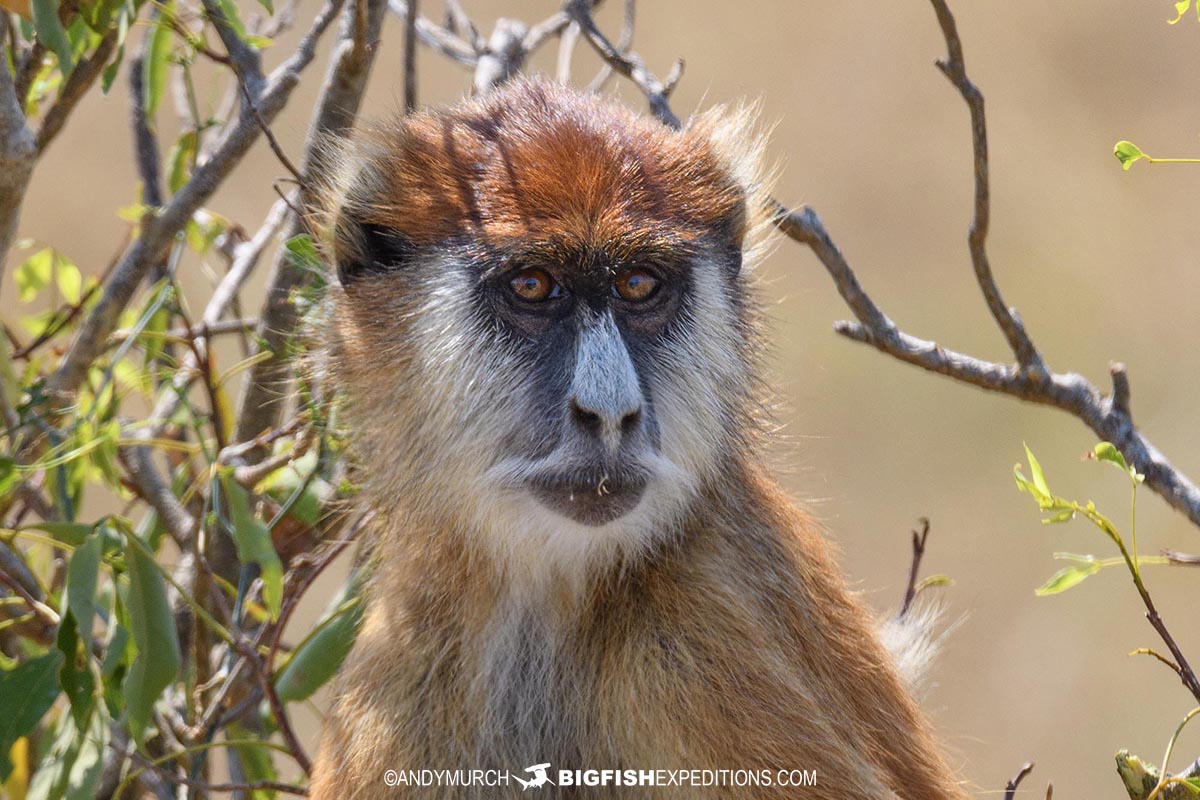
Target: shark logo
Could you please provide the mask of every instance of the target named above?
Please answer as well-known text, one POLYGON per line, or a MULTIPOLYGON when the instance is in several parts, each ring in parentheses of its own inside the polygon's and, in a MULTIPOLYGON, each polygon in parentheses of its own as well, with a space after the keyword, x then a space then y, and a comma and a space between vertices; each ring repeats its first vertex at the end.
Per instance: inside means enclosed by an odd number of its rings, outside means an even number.
POLYGON ((513 776, 517 782, 522 785, 523 791, 532 788, 538 788, 553 783, 546 772, 552 764, 547 763, 525 767, 525 772, 533 773, 533 777, 528 780, 524 780, 517 776, 513 776))

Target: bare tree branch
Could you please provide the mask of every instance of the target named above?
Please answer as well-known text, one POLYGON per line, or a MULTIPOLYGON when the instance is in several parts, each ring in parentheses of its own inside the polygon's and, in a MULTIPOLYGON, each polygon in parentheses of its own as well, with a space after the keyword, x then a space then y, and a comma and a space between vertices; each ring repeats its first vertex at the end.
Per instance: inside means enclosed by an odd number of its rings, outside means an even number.
POLYGON ((97 45, 93 53, 79 63, 67 78, 53 104, 46 113, 37 134, 37 146, 39 155, 45 150, 58 134, 75 107, 103 72, 116 46, 118 31, 114 28, 107 32, 97 45))
POLYGON ((1012 800, 1016 792, 1024 778, 1031 773, 1034 767, 1034 763, 1030 762, 1023 765, 1016 775, 1007 782, 1005 789, 1004 800, 1012 800))
MULTIPOLYGON (((79 386, 144 276, 192 215, 215 191, 262 133, 257 117, 250 109, 241 108, 235 123, 221 135, 211 157, 196 170, 188 182, 157 215, 146 221, 141 235, 123 255, 97 304, 85 321, 57 370, 47 381, 47 392, 57 402, 67 401, 79 386)), ((313 59, 317 42, 342 7, 344 0, 328 0, 294 53, 273 72, 259 99, 257 110, 268 123, 283 108, 299 81, 300 73, 313 59)))
POLYGON ((517 19, 501 18, 497 20, 484 52, 480 54, 474 74, 474 90, 477 95, 485 94, 493 88, 506 82, 522 68, 529 51, 524 44, 528 29, 526 24, 517 19))
MULTIPOLYGON (((253 237, 235 248, 231 266, 214 291, 201 317, 200 324, 215 329, 231 306, 235 297, 258 264, 263 253, 279 232, 284 222, 288 206, 286 200, 278 200, 273 206, 263 224, 253 237)), ((195 354, 189 353, 176 371, 171 386, 164 389, 149 417, 152 424, 146 435, 149 439, 160 435, 164 427, 180 406, 182 397, 197 375, 198 364, 195 354)))
POLYGON ((206 15, 212 23, 228 54, 230 62, 243 86, 248 92, 247 102, 252 104, 262 90, 264 78, 262 71, 262 61, 260 53, 239 35, 216 0, 201 0, 206 15))
MULTIPOLYGON (((416 35, 425 45, 463 66, 474 69, 483 46, 462 39, 452 31, 436 24, 424 17, 417 15, 415 23, 416 35)), ((408 19, 408 5, 406 0, 389 0, 388 7, 392 13, 404 20, 408 19)))
POLYGON ((178 501, 169 483, 159 472, 153 462, 153 451, 149 447, 137 445, 119 448, 118 457, 141 495, 157 513, 159 518, 176 543, 186 551, 196 531, 196 520, 178 501))
POLYGON ((142 200, 148 207, 157 208, 164 204, 164 194, 161 173, 161 152, 157 136, 150 128, 146 118, 143 66, 151 36, 143 36, 140 53, 130 62, 129 73, 130 107, 130 123, 134 133, 134 158, 138 174, 142 182, 142 200))
POLYGON ((930 522, 928 518, 922 517, 920 520, 921 528, 920 534, 915 530, 911 531, 912 539, 912 557, 909 576, 903 601, 898 614, 898 618, 904 618, 910 609, 919 592, 918 583, 921 563, 923 559, 930 529, 930 522))
MULTIPOLYGON (((305 149, 303 171, 308 186, 321 186, 327 181, 332 165, 329 160, 328 136, 345 134, 353 125, 377 50, 372 44, 378 39, 387 0, 354 0, 366 8, 365 28, 358 24, 358 16, 352 8, 346 14, 339 43, 331 59, 331 65, 311 122, 305 149)), ((272 358, 256 363, 251 369, 240 400, 238 424, 233 441, 246 442, 277 423, 281 409, 281 389, 289 380, 289 360, 285 345, 299 324, 298 313, 292 301, 294 290, 312 279, 305 265, 296 262, 284 246, 277 250, 256 337, 272 358)), ((304 231, 303 220, 290 213, 283 235, 285 241, 304 231)), ((302 186, 299 205, 305 213, 311 208, 314 198, 302 186)))
POLYGON ((1105 396, 1080 374, 1047 372, 1044 376, 1022 369, 1019 365, 994 363, 940 347, 935 343, 905 334, 883 313, 861 286, 855 274, 811 207, 796 211, 779 213, 775 219, 777 226, 792 239, 810 247, 832 277, 835 286, 858 320, 837 322, 834 330, 850 339, 866 343, 899 360, 975 386, 1037 404, 1058 408, 1080 419, 1100 438, 1113 444, 1146 476, 1146 484, 1174 508, 1187 516, 1195 524, 1200 525, 1200 489, 1189 478, 1174 468, 1160 451, 1136 429, 1128 412, 1128 383, 1121 368, 1114 369, 1114 385, 1123 386, 1121 403, 1114 402, 1114 396, 1105 396))
MULTIPOLYGON (((603 60, 619 74, 634 82, 647 97, 652 115, 675 130, 682 128, 682 122, 669 107, 669 98, 675 81, 662 82, 647 69, 643 61, 636 53, 625 52, 613 45, 598 27, 592 15, 589 0, 565 0, 564 10, 580 27, 586 38, 603 60)), ((672 72, 680 71, 683 67, 677 63, 672 72)))
POLYGON ((1172 466, 1165 457, 1135 426, 1130 412, 1130 387, 1123 364, 1111 365, 1113 391, 1108 397, 1078 373, 1055 373, 1049 370, 1015 314, 1004 305, 989 267, 984 246, 988 218, 987 148, 982 95, 965 74, 961 42, 944 0, 931 0, 947 41, 949 60, 938 64, 963 95, 972 112, 972 137, 975 153, 975 220, 971 227, 970 244, 977 279, 994 316, 1018 358, 1017 364, 998 364, 953 351, 903 332, 887 317, 864 290, 850 266, 812 208, 789 212, 777 207, 774 222, 789 237, 810 247, 825 267, 857 321, 836 323, 835 330, 848 338, 868 344, 900 360, 975 386, 1068 412, 1088 426, 1099 437, 1114 444, 1146 477, 1146 484, 1196 525, 1200 525, 1200 487, 1172 466))
POLYGON ((413 113, 418 106, 417 95, 416 46, 417 42, 416 25, 419 9, 418 0, 408 0, 410 11, 405 21, 404 58, 404 107, 407 114, 413 113))
MULTIPOLYGON (((25 119, 21 97, 6 64, 0 64, 0 278, 3 274, 4 264, 15 237, 21 207, 37 156, 37 142, 25 119)), ((8 14, 3 12, 0 16, 0 39, 6 38, 10 23, 8 14)))
MULTIPOLYGON (((636 25, 636 0, 625 0, 622 28, 616 47, 618 52, 625 54, 632 46, 636 25)), ((614 74, 613 67, 607 62, 589 84, 587 88, 589 92, 598 92, 603 89, 614 74)))
POLYGON ((988 149, 983 95, 968 77, 961 44, 954 18, 944 0, 931 0, 948 47, 949 57, 936 63, 938 67, 958 90, 969 108, 971 119, 975 185, 974 216, 968 235, 969 248, 978 284, 992 314, 1022 368, 1038 373, 1046 371, 1041 357, 1015 311, 1005 304, 992 272, 986 248, 990 217, 990 194, 988 149))
POLYGON ((565 85, 570 81, 572 61, 574 50, 580 36, 579 26, 573 22, 563 30, 560 39, 559 49, 557 54, 555 78, 557 82, 565 85))
POLYGON ((458 0, 446 0, 445 4, 446 12, 446 28, 452 33, 463 38, 478 52, 483 50, 486 44, 476 25, 469 17, 458 0))

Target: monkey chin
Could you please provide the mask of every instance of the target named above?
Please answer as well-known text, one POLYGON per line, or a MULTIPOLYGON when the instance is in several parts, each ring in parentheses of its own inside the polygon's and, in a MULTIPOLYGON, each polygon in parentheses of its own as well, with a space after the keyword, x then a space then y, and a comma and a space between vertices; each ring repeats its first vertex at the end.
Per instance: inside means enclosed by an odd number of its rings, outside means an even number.
POLYGON ((537 481, 532 483, 531 490, 536 499, 547 508, 580 524, 591 527, 599 527, 627 514, 637 507, 645 491, 647 480, 643 478, 617 483, 603 479, 587 483, 572 481, 537 481))

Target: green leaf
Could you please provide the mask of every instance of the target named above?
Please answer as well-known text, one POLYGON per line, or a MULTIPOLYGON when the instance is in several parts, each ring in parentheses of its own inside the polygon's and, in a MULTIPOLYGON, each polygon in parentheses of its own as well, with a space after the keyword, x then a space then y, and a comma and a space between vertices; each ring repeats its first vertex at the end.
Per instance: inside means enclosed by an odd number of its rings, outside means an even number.
POLYGON ((1077 585, 1090 576, 1099 571, 1102 567, 1098 562, 1088 565, 1080 565, 1067 567, 1061 570, 1042 586, 1036 590, 1035 594, 1039 596, 1046 596, 1060 593, 1077 585))
POLYGON ((259 0, 259 2, 267 12, 268 14, 273 16, 275 12, 274 7, 272 0, 259 0))
POLYGON ((56 284, 64 300, 71 305, 75 305, 79 303, 82 297, 83 281, 80 271, 76 265, 60 255, 56 254, 54 261, 54 270, 56 284))
POLYGON ((1031 451, 1029 447, 1025 444, 1025 450, 1031 472, 1032 480, 1040 495, 1047 497, 1051 495, 1040 464, 1031 451))
POLYGON ((101 81, 101 88, 103 96, 108 94, 117 76, 124 57, 124 48, 122 44, 118 49, 111 63, 107 65, 103 71, 101 81))
POLYGON ((86 3, 80 6, 80 14, 87 25, 96 33, 103 34, 107 32, 112 17, 124 5, 124 0, 94 0, 94 2, 86 3))
POLYGON ((90 651, 92 623, 95 611, 95 600, 103 542, 100 536, 90 536, 72 555, 68 566, 67 577, 66 605, 79 627, 80 638, 84 643, 85 652, 90 651))
POLYGON ((70 74, 74 65, 71 45, 66 32, 58 16, 58 3, 54 0, 32 0, 32 13, 34 25, 39 40, 53 51, 58 59, 61 71, 64 76, 70 74))
POLYGON ((275 686, 279 698, 286 702, 300 701, 308 698, 331 679, 353 647, 362 617, 362 604, 360 595, 361 581, 351 580, 333 600, 314 630, 296 649, 278 675, 275 686))
POLYGON ((165 89, 170 55, 174 36, 174 31, 162 16, 174 14, 174 3, 170 3, 155 21, 155 26, 150 43, 142 64, 143 74, 142 82, 144 95, 143 102, 147 122, 152 124, 165 89))
MULTIPOLYGON (((252 742, 256 735, 235 723, 229 726, 229 739, 245 743, 233 745, 240 759, 244 780, 249 783, 276 781, 277 776, 272 759, 272 751, 265 742, 252 742)), ((261 789, 250 792, 245 795, 250 800, 274 800, 276 792, 261 789)))
POLYGON ((168 178, 168 186, 173 195, 177 193, 186 183, 190 177, 196 157, 196 132, 192 130, 186 132, 177 140, 170 153, 169 158, 170 168, 168 178))
POLYGON ((917 584, 916 589, 918 593, 928 588, 935 587, 950 587, 954 585, 954 579, 947 575, 941 574, 936 574, 923 579, 917 584))
POLYGON ((83 648, 75 618, 70 614, 65 614, 61 620, 56 638, 57 645, 64 658, 63 665, 59 673, 59 682, 70 703, 71 713, 80 727, 85 727, 95 705, 96 680, 91 670, 88 654, 83 648))
POLYGON ((29 790, 28 800, 93 800, 103 772, 103 763, 109 740, 110 717, 100 708, 85 726, 79 726, 72 715, 65 714, 60 717, 57 736, 37 768, 29 790))
POLYGON ((49 285, 53 270, 54 253, 52 249, 46 248, 32 255, 15 270, 14 276, 19 292, 21 302, 28 303, 43 289, 49 285))
POLYGON ((20 483, 21 477, 21 473, 17 470, 15 461, 10 457, 4 456, 0 456, 0 504, 6 501, 10 493, 20 483))
MULTIPOLYGON (((1191 5, 1191 0, 1178 0, 1175 4, 1175 8, 1177 12, 1177 17, 1172 20, 1168 20, 1169 24, 1174 25, 1180 21, 1191 5)), ((1200 13, 1200 4, 1198 4, 1198 13, 1200 13)))
POLYGON ((1056 524, 1068 522, 1074 518, 1076 511, 1072 508, 1067 508, 1061 510, 1042 520, 1042 524, 1056 524))
POLYGON ((299 234, 289 239, 285 246, 294 265, 317 271, 322 269, 321 259, 311 236, 307 234, 299 234))
POLYGON ((217 0, 219 8, 230 27, 241 40, 246 40, 246 31, 238 13, 237 7, 233 0, 217 0))
POLYGON ((1108 442, 1100 442, 1094 447, 1093 454, 1097 460, 1113 464, 1126 474, 1130 472, 1129 468, 1123 456, 1115 446, 1108 442))
POLYGON ((1140 159, 1145 158, 1145 154, 1135 145, 1131 142, 1123 140, 1117 143, 1114 148, 1114 153, 1121 163, 1124 170, 1129 170, 1133 164, 1140 159))
POLYGON ((182 661, 171 607, 168 603, 164 580, 156 565, 132 534, 126 534, 129 542, 126 554, 130 583, 126 602, 133 639, 138 653, 124 682, 124 691, 128 726, 133 739, 139 743, 151 717, 154 704, 165 688, 174 682, 182 661))
POLYGON ((17 530, 39 530, 49 534, 57 540, 77 548, 83 544, 94 528, 93 524, 51 521, 42 521, 23 526, 17 530))
POLYGON ((313 475, 318 465, 318 457, 316 451, 310 451, 268 475, 255 489, 261 493, 267 493, 281 504, 287 503, 295 492, 303 490, 290 507, 287 515, 310 526, 316 525, 322 512, 322 495, 328 488, 328 484, 323 480, 313 475))
POLYGON ((58 674, 62 661, 62 654, 57 650, 53 650, 45 655, 25 661, 11 670, 0 671, 0 708, 3 712, 0 716, 0 782, 6 781, 13 767, 9 759, 9 753, 16 740, 30 733, 60 694, 58 674))
POLYGON ((232 515, 233 535, 239 559, 242 563, 256 563, 260 566, 263 583, 263 596, 273 620, 277 620, 282 606, 282 564, 275 550, 267 526, 251 512, 248 493, 232 479, 232 470, 221 472, 221 486, 232 515))
POLYGON ((1094 556, 1089 554, 1084 555, 1065 552, 1055 552, 1052 557, 1056 560, 1070 561, 1076 563, 1088 565, 1095 563, 1096 560, 1094 556))

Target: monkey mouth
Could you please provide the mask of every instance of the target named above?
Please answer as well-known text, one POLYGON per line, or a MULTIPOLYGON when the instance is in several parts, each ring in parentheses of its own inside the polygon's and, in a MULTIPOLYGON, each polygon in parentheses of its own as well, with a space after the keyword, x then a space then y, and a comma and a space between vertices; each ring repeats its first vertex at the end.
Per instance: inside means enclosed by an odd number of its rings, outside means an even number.
POLYGON ((599 474, 594 476, 564 475, 549 475, 539 476, 529 481, 529 485, 536 499, 549 509, 581 524, 592 526, 601 526, 630 512, 638 505, 648 483, 648 475, 636 473, 619 475, 599 474))

